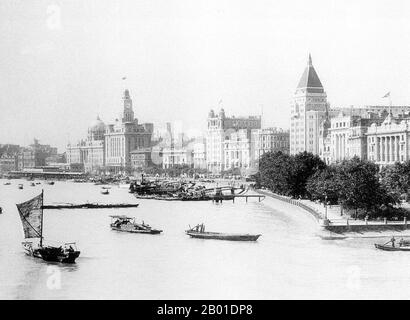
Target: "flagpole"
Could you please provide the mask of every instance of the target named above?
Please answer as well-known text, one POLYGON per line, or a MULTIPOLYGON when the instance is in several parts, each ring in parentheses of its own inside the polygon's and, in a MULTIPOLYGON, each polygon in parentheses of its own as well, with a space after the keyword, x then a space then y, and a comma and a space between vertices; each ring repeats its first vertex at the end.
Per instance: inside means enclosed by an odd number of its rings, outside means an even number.
POLYGON ((44 196, 44 191, 42 188, 42 191, 41 196, 42 194, 41 200, 42 198, 41 203, 42 201, 41 206, 41 226, 40 243, 40 247, 42 247, 43 233, 43 212, 44 196))

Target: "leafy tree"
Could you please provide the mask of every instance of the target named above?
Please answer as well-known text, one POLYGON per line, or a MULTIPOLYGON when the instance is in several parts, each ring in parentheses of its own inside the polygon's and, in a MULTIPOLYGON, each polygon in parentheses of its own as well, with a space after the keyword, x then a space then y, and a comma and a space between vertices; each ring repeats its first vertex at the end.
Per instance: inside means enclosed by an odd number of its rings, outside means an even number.
POLYGON ((290 187, 290 180, 291 178, 290 173, 292 165, 293 159, 292 157, 279 151, 277 152, 269 152, 262 155, 259 162, 259 166, 260 180, 261 186, 265 187, 274 192, 280 194, 285 195, 289 195, 290 187))
POLYGON ((305 198, 308 194, 306 187, 308 179, 314 174, 318 171, 323 169, 327 166, 320 158, 319 156, 309 153, 305 151, 294 156, 294 160, 291 162, 290 183, 290 194, 294 197, 300 197, 305 198))
POLYGON ((409 199, 410 183, 410 161, 402 163, 395 163, 394 165, 386 167, 380 172, 381 180, 382 184, 390 194, 394 196, 399 197, 403 194, 407 194, 409 199))
POLYGON ((307 152, 300 153, 294 156, 290 156, 279 151, 266 153, 260 158, 259 168, 261 184, 274 192, 284 195, 295 197, 305 197, 309 194, 306 189, 306 185, 309 178, 317 171, 325 168, 326 166, 324 162, 317 156, 307 152))
POLYGON ((340 163, 337 167, 337 173, 336 177, 339 181, 340 188, 339 191, 339 201, 344 208, 355 210, 356 216, 357 218, 359 210, 364 214, 369 214, 369 216, 377 216, 377 213, 381 206, 391 206, 395 204, 396 200, 379 181, 378 166, 371 162, 361 160, 356 157, 351 160, 347 160, 340 163))
POLYGON ((336 167, 330 166, 318 171, 311 176, 308 180, 306 185, 306 189, 309 195, 310 199, 314 200, 318 200, 324 203, 326 201, 332 204, 337 204, 339 199, 339 194, 340 186, 337 174, 336 167))

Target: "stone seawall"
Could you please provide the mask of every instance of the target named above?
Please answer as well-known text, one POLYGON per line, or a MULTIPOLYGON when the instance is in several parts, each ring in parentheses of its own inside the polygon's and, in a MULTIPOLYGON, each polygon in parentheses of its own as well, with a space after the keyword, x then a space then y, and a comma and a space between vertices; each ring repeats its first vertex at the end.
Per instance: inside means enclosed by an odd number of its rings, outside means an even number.
POLYGON ((354 232, 375 231, 375 232, 380 231, 390 230, 395 231, 401 231, 409 229, 409 225, 406 223, 393 223, 391 222, 387 224, 370 224, 372 223, 365 224, 361 224, 339 225, 332 225, 322 226, 323 229, 336 233, 354 232))
POLYGON ((289 203, 297 206, 305 210, 315 217, 315 219, 319 222, 320 218, 321 220, 322 218, 319 212, 295 199, 291 199, 291 198, 279 195, 269 192, 261 190, 256 190, 257 192, 270 197, 289 203))
POLYGON ((409 225, 406 220, 399 222, 386 221, 382 222, 378 221, 365 221, 351 220, 347 219, 342 221, 340 220, 323 220, 322 214, 316 210, 297 200, 287 197, 275 194, 274 193, 262 190, 255 190, 259 193, 273 198, 279 200, 295 205, 303 209, 312 215, 316 219, 322 230, 326 230, 334 233, 361 232, 377 232, 389 230, 394 231, 401 231, 405 230, 410 229, 409 225))

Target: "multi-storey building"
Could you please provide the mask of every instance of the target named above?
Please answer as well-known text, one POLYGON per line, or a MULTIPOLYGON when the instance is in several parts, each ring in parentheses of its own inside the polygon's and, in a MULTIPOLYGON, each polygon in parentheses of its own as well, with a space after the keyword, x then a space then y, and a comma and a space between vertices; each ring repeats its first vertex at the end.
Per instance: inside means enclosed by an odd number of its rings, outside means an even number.
POLYGON ((120 120, 116 119, 116 122, 107 126, 105 136, 105 160, 107 169, 111 172, 117 173, 125 171, 130 171, 132 167, 131 158, 131 151, 138 149, 151 148, 151 138, 153 131, 153 124, 139 124, 138 119, 134 117, 134 113, 132 105, 132 100, 129 93, 129 90, 125 90, 123 98, 123 110, 120 120))
POLYGON ((323 121, 320 133, 319 146, 319 156, 328 164, 357 157, 363 160, 367 160, 367 142, 366 133, 369 127, 373 123, 379 124, 384 120, 380 115, 369 112, 364 113, 362 109, 351 109, 346 112, 340 111, 338 115, 329 119, 323 121))
POLYGON ((289 154, 290 149, 289 140, 289 131, 286 131, 280 128, 266 128, 262 129, 251 130, 251 167, 257 169, 258 167, 260 157, 265 153, 269 152, 273 152, 280 151, 286 154, 289 154))
POLYGON ((226 138, 224 142, 224 170, 227 170, 236 168, 240 169, 242 174, 245 174, 247 170, 249 170, 251 165, 251 161, 250 152, 251 141, 248 130, 244 129, 239 130, 231 133, 226 138))
POLYGON ((400 119, 394 118, 390 112, 385 120, 379 125, 373 123, 369 128, 366 135, 367 137, 367 144, 368 160, 372 161, 382 166, 393 164, 396 162, 402 162, 410 160, 410 118, 404 118, 400 119))
POLYGON ((261 129, 261 116, 237 117, 226 117, 223 109, 221 109, 219 113, 215 114, 213 110, 210 111, 208 117, 208 125, 206 137, 206 162, 208 171, 214 174, 219 174, 226 168, 225 153, 224 149, 226 138, 230 136, 231 133, 243 129, 247 130, 247 135, 249 138, 251 129, 261 129))
POLYGON ((130 152, 132 170, 135 172, 150 167, 152 164, 152 149, 150 148, 143 148, 141 149, 136 149, 130 152))
POLYGON ((104 141, 105 125, 99 117, 89 125, 87 139, 79 141, 76 145, 68 144, 66 150, 67 164, 74 165, 83 168, 86 172, 93 173, 104 171, 105 161, 104 152, 105 146, 104 141))
POLYGON ((197 169, 205 169, 207 168, 206 159, 206 145, 205 140, 203 137, 202 139, 196 138, 193 144, 193 160, 194 168, 197 169))
POLYGON ((296 154, 300 152, 307 151, 315 154, 319 154, 319 133, 322 121, 326 118, 328 109, 327 96, 319 78, 312 64, 311 56, 309 54, 308 64, 303 73, 295 92, 293 102, 291 106, 291 118, 290 141, 290 154, 296 154))
POLYGON ((0 172, 4 172, 15 171, 18 169, 18 158, 17 154, 7 154, 5 153, 0 156, 0 172))
POLYGON ((163 158, 162 166, 165 170, 166 169, 178 166, 186 166, 193 167, 193 149, 191 148, 181 147, 183 148, 164 148, 162 151, 162 160, 163 158))

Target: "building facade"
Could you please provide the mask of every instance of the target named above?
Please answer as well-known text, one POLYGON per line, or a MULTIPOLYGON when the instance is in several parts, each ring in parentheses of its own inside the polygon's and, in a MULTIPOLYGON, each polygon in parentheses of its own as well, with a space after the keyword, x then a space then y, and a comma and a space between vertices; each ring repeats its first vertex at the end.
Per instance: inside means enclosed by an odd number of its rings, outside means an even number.
POLYGON ((251 167, 257 169, 259 166, 259 160, 261 156, 265 153, 270 152, 274 152, 279 151, 288 155, 290 151, 290 140, 289 131, 278 128, 265 128, 261 129, 252 130, 251 135, 251 167))
POLYGON ((368 158, 369 160, 374 162, 379 165, 384 166, 393 164, 396 162, 404 162, 410 160, 409 144, 410 142, 410 118, 404 119, 395 119, 391 113, 390 113, 383 122, 382 124, 378 125, 374 123, 370 126, 367 132, 368 158))
POLYGON ((248 130, 244 129, 240 129, 240 130, 233 132, 225 139, 224 144, 224 171, 237 168, 241 171, 241 174, 245 174, 250 169, 251 165, 250 148, 251 144, 251 140, 248 134, 248 130))
POLYGON ((315 154, 319 154, 319 140, 321 124, 323 120, 327 117, 328 106, 326 94, 319 78, 313 66, 311 57, 309 54, 308 64, 304 71, 298 85, 293 98, 293 102, 291 106, 290 153, 295 154, 305 151, 315 154))
POLYGON ((193 162, 193 152, 192 148, 188 148, 182 147, 184 148, 164 148, 162 151, 162 161, 163 159, 162 165, 163 169, 168 169, 173 167, 182 166, 186 166, 193 167, 194 163, 193 162))
POLYGON ((367 161, 368 157, 367 139, 366 134, 368 129, 372 123, 380 124, 384 121, 380 115, 368 112, 363 113, 361 109, 358 109, 347 112, 340 111, 338 115, 324 121, 323 121, 320 133, 321 136, 319 140, 319 156, 328 164, 350 159, 356 157, 367 161))
POLYGON ((18 155, 16 154, 5 154, 5 153, 0 156, 0 172, 7 172, 14 171, 18 170, 18 155))
POLYGON ((105 134, 105 160, 107 169, 113 173, 118 173, 131 170, 132 166, 131 157, 131 151, 138 149, 151 148, 151 138, 153 131, 153 124, 139 124, 138 119, 134 117, 134 113, 132 104, 132 100, 129 93, 129 90, 125 90, 122 100, 123 100, 123 109, 120 120, 116 119, 116 122, 107 126, 105 134))
POLYGON ((96 173, 104 171, 105 163, 105 155, 104 157, 105 149, 104 139, 105 129, 105 125, 98 116, 89 126, 88 131, 87 139, 79 141, 76 145, 68 144, 66 148, 66 159, 68 164, 72 166, 75 165, 88 173, 96 173))
POLYGON ((225 150, 226 145, 225 140, 229 138, 231 134, 240 130, 246 130, 248 139, 250 139, 250 131, 253 129, 261 129, 261 116, 237 117, 226 117, 224 110, 222 108, 217 115, 212 109, 208 115, 208 124, 206 136, 206 162, 208 171, 214 174, 219 174, 226 169, 226 165, 230 163, 232 159, 227 162, 225 160, 226 151, 225 150))
POLYGON ((148 167, 152 166, 152 155, 151 157, 152 149, 150 148, 145 148, 141 149, 136 149, 130 152, 132 170, 135 172, 141 171, 148 167))
POLYGON ((206 143, 204 139, 196 139, 193 146, 193 160, 194 168, 197 169, 207 169, 206 156, 206 143))

